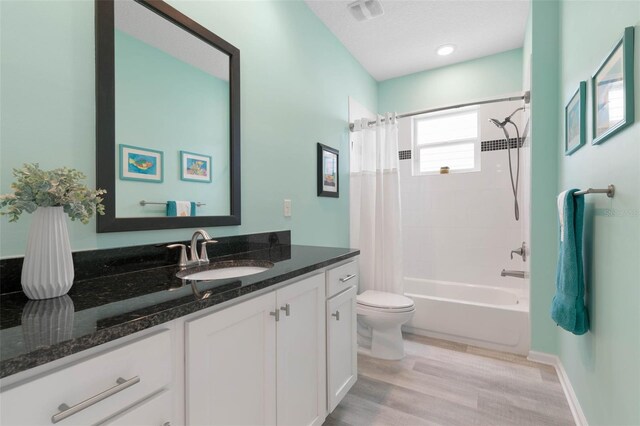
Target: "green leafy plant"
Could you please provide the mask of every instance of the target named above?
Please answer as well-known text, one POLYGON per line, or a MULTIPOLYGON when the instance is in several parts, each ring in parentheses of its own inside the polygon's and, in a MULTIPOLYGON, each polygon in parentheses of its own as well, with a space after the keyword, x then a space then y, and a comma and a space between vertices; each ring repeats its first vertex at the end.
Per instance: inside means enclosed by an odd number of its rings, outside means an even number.
POLYGON ((42 170, 37 163, 34 164, 26 164, 20 169, 14 169, 13 174, 17 180, 10 186, 14 193, 0 195, 0 215, 10 215, 10 222, 16 222, 23 212, 32 213, 39 207, 52 207, 61 206, 73 221, 78 220, 86 224, 94 214, 104 214, 104 208, 102 195, 106 193, 104 189, 91 190, 81 182, 87 177, 80 171, 64 167, 48 171, 42 170))

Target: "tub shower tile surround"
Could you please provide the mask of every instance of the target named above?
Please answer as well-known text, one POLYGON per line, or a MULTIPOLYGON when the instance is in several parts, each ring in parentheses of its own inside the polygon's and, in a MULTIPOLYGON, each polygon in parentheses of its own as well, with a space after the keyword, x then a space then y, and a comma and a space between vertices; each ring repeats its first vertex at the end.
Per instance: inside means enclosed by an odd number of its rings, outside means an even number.
POLYGON ((161 246, 144 246, 76 253, 76 280, 68 295, 75 311, 71 323, 63 326, 70 328, 70 338, 57 343, 34 346, 33 327, 26 327, 24 313, 30 300, 19 290, 19 259, 0 260, 3 290, 10 289, 15 291, 3 293, 0 314, 0 377, 5 377, 99 345, 172 320, 200 310, 231 301, 238 302, 254 296, 249 293, 274 290, 283 282, 335 263, 358 255, 360 251, 351 249, 290 245, 290 231, 221 238, 220 245, 207 246, 211 261, 249 259, 270 261, 275 264, 273 268, 257 275, 193 284, 174 277, 178 270, 176 253, 161 246))
POLYGON ((522 224, 513 220, 513 202, 503 150, 482 153, 483 171, 477 173, 471 178, 466 174, 438 175, 410 178, 410 164, 401 162, 402 204, 402 223, 404 239, 404 262, 405 276, 411 277, 497 286, 526 291, 523 280, 500 277, 501 268, 518 270, 527 267, 518 256, 510 259, 509 252, 524 242, 522 224))
MULTIPOLYGON (((526 225, 526 214, 517 222, 513 216, 513 198, 510 181, 506 145, 502 131, 494 126, 485 125, 491 117, 503 118, 520 106, 518 102, 484 106, 480 108, 479 118, 481 126, 480 136, 482 141, 481 171, 470 173, 456 173, 441 175, 412 176, 412 161, 400 161, 400 171, 402 206, 402 224, 404 240, 404 269, 406 277, 422 279, 496 286, 521 291, 523 296, 528 293, 528 283, 521 279, 499 276, 502 269, 526 270, 529 266, 516 256, 512 261, 509 255, 511 250, 520 246, 525 239, 526 225)), ((521 206, 526 205, 525 188, 528 178, 526 163, 529 142, 525 139, 522 143, 519 200, 521 206)), ((403 152, 411 149, 411 119, 401 119, 399 123, 399 149, 403 152)), ((520 115, 513 116, 521 130, 525 127, 520 115)), ((511 147, 515 149, 516 139, 511 138, 511 147)))

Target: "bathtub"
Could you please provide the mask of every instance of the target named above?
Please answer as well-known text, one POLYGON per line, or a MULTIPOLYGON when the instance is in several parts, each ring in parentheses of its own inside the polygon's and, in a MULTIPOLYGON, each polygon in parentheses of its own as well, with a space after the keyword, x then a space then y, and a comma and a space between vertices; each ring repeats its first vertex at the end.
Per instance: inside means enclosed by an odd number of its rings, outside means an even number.
POLYGON ((411 278, 404 278, 405 295, 415 301, 416 310, 413 318, 403 326, 403 330, 411 333, 458 342, 495 350, 525 355, 529 352, 530 341, 529 322, 529 301, 520 291, 488 286, 411 278))

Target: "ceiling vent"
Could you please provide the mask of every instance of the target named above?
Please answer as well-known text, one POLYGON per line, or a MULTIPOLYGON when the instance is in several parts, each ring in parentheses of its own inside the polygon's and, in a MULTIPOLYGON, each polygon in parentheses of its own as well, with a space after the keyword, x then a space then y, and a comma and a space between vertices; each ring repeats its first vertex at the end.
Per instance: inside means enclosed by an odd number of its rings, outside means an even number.
POLYGON ((354 18, 358 21, 362 21, 369 20, 382 15, 384 12, 381 2, 378 0, 359 0, 348 5, 350 11, 354 18))

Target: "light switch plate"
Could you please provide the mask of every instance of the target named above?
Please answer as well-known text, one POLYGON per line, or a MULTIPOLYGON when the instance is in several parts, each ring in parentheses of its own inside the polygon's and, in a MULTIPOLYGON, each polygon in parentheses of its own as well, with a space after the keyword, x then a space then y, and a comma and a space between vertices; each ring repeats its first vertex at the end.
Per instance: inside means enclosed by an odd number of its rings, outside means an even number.
POLYGON ((284 199, 284 216, 287 217, 291 217, 292 213, 291 208, 291 200, 289 199, 284 199))

